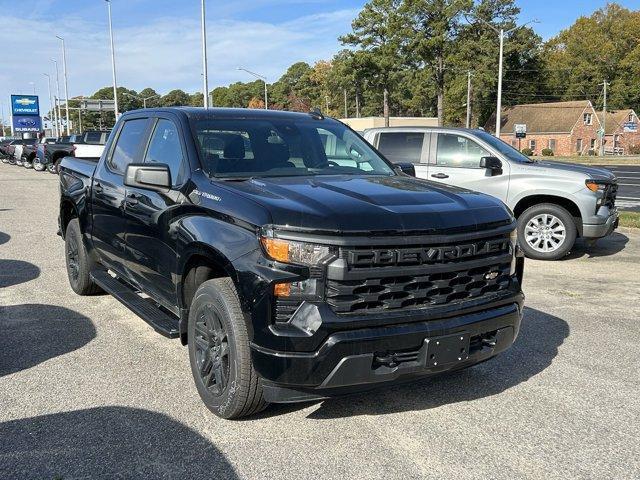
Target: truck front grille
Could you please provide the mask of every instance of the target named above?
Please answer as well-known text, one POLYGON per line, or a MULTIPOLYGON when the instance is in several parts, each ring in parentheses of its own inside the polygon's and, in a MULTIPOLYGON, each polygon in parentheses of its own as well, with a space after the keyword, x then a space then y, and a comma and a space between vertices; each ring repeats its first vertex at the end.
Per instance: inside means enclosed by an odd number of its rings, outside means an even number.
POLYGON ((603 205, 609 207, 607 208, 614 209, 618 190, 618 183, 613 183, 606 188, 604 196, 603 205))
POLYGON ((326 297, 328 303, 335 312, 340 314, 384 311, 407 308, 419 308, 453 303, 480 297, 488 293, 504 290, 509 286, 510 262, 500 264, 493 264, 466 269, 420 275, 402 275, 354 280, 327 280, 326 297))

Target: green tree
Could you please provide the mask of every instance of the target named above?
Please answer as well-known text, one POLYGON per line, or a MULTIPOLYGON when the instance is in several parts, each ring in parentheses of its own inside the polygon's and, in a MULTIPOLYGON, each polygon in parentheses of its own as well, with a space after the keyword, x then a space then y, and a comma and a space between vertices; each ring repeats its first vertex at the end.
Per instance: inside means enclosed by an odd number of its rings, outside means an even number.
POLYGON ((182 90, 178 89, 174 89, 169 92, 165 95, 161 97, 160 102, 161 106, 167 107, 174 106, 188 106, 191 100, 190 95, 182 90))

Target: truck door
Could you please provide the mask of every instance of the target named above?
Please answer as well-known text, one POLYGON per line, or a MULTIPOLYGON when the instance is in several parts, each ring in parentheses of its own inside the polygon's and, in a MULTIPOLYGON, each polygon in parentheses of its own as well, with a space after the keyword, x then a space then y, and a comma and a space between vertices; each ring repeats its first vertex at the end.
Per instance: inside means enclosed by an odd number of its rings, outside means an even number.
POLYGON ((482 146, 469 135, 454 133, 439 132, 431 137, 431 157, 428 172, 429 180, 485 193, 505 201, 508 193, 509 171, 510 167, 508 162, 503 161, 503 170, 501 174, 480 167, 480 161, 482 157, 495 156, 482 146))
POLYGON ((180 136, 177 124, 169 117, 152 119, 152 133, 143 158, 144 163, 162 163, 168 165, 171 173, 172 188, 165 192, 129 187, 126 191, 126 242, 128 265, 128 270, 135 283, 171 310, 177 303, 175 282, 177 263, 176 243, 177 235, 175 224, 183 195, 180 190, 190 176, 185 147, 180 136))
POLYGON ((376 140, 378 150, 389 160, 394 163, 401 162, 409 162, 414 164, 417 178, 426 178, 428 167, 427 162, 430 133, 404 130, 380 132, 376 140))
POLYGON ((141 150, 149 122, 148 118, 134 118, 123 122, 118 131, 117 136, 104 160, 99 162, 94 175, 92 189, 92 239, 104 265, 122 275, 126 274, 125 253, 125 221, 124 217, 125 201, 124 173, 128 164, 133 162, 141 150))

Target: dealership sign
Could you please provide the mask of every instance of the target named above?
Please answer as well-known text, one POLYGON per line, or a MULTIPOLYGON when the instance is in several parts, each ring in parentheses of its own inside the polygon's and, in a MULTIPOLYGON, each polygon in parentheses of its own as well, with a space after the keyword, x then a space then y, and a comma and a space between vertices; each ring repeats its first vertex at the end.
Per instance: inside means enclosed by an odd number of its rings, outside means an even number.
POLYGON ((30 115, 39 116, 40 112, 39 109, 39 105, 38 96, 32 95, 11 95, 12 115, 30 115))
POLYGON ((13 115, 12 119, 13 127, 14 132, 19 133, 40 132, 42 128, 41 118, 39 116, 27 115, 13 115))

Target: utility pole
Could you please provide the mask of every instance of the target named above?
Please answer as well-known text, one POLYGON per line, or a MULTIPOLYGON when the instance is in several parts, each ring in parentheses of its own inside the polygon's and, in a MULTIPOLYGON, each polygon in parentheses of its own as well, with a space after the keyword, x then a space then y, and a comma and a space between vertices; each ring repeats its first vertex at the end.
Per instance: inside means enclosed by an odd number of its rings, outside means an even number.
POLYGON ((348 103, 347 90, 345 87, 344 92, 344 106, 345 118, 348 118, 348 103))
POLYGON ((603 85, 603 108, 602 132, 600 149, 601 156, 605 157, 605 144, 606 126, 607 104, 607 87, 609 86, 609 82, 605 80, 602 85, 603 85))
POLYGON ((360 105, 359 96, 359 92, 356 88, 356 94, 355 98, 356 102, 356 118, 360 118, 360 105))
POLYGON ((385 127, 389 127, 390 123, 389 112, 388 91, 387 87, 384 89, 383 98, 383 114, 385 123, 385 127))
POLYGON ((66 121, 66 131, 67 135, 70 135, 69 108, 68 84, 67 75, 66 52, 64 38, 58 36, 55 37, 62 41, 63 65, 64 86, 65 90, 65 99, 66 121))
MULTIPOLYGON (((204 108, 209 108, 209 97, 208 78, 207 55, 206 27, 205 10, 205 0, 201 0, 201 25, 202 47, 203 88, 203 104, 204 108)), ((266 97, 266 80, 265 83, 265 107, 267 102, 266 97)))
POLYGON ((468 72, 467 93, 467 101, 466 124, 466 128, 469 129, 471 125, 471 87, 472 89, 471 82, 471 71, 468 72))
POLYGON ((114 43, 112 25, 111 4, 110 0, 105 0, 108 6, 108 21, 109 25, 110 45, 111 52, 112 74, 113 82, 114 104, 114 112, 115 120, 118 121, 119 111, 118 105, 117 86, 117 82, 116 69, 115 58, 114 43))
MULTIPOLYGON (((55 118, 55 110, 53 106, 52 95, 50 77, 50 75, 46 73, 43 73, 44 76, 47 77, 48 89, 49 100, 50 108, 53 112, 55 118)), ((52 122, 54 126, 54 135, 56 138, 60 136, 59 135, 57 128, 57 124, 58 123, 52 122)))

